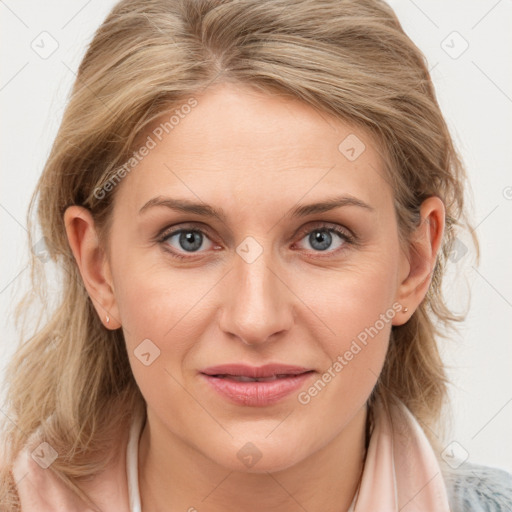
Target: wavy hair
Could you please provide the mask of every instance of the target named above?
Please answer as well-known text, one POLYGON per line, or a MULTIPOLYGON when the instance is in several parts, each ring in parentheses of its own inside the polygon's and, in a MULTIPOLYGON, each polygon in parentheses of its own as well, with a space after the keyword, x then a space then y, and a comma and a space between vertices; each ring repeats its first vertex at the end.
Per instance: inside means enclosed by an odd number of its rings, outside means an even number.
MULTIPOLYGON (((38 431, 60 454, 50 468, 80 495, 79 479, 99 472, 109 460, 104 455, 136 409, 145 405, 129 365, 122 330, 105 330, 85 289, 66 237, 63 215, 69 205, 81 205, 91 210, 102 242, 107 242, 116 190, 99 199, 94 191, 113 178, 117 169, 133 155, 136 137, 154 120, 217 82, 251 85, 261 91, 288 95, 372 134, 386 162, 387 177, 392 186, 400 238, 405 243, 418 224, 420 203, 429 196, 440 196, 446 208, 446 230, 427 296, 406 324, 393 327, 386 362, 369 402, 380 396, 385 402, 398 397, 411 410, 435 445, 431 430, 439 431, 447 395, 447 379, 436 341, 463 317, 451 312, 442 293, 442 278, 457 232, 470 227, 464 199, 466 173, 438 104, 425 57, 405 33, 392 9, 381 0, 123 0, 117 4, 97 31, 83 58, 57 135, 31 201, 28 213, 29 247, 33 247, 34 210, 52 262, 60 269, 60 286, 55 306, 49 307, 45 266, 32 254, 32 289, 17 306, 19 324, 33 317, 37 299, 44 311, 31 335, 23 336, 5 375, 6 394, 2 430, 4 449, 0 478, 0 501, 8 512, 20 510, 10 466, 31 435, 38 431)), ((478 254, 478 241, 472 236, 478 254)))

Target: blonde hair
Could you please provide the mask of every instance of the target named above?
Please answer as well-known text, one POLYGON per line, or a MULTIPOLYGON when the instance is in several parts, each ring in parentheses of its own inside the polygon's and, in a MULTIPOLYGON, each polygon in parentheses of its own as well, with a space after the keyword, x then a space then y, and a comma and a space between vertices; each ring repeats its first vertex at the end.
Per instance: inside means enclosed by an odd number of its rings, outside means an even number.
MULTIPOLYGON (((7 396, 4 410, 11 421, 3 421, 4 458, 0 476, 0 501, 8 511, 20 510, 9 468, 29 436, 38 430, 60 455, 50 468, 79 494, 79 478, 97 473, 107 462, 105 451, 144 401, 132 375, 121 328, 112 332, 103 326, 84 287, 66 237, 63 214, 68 205, 85 205, 93 214, 102 242, 107 243, 115 189, 99 200, 94 191, 113 178, 118 168, 131 157, 137 135, 154 120, 215 82, 228 82, 250 85, 262 91, 288 95, 371 133, 379 142, 394 192, 397 219, 403 242, 418 225, 420 203, 429 196, 440 196, 446 207, 446 232, 427 296, 405 325, 393 327, 386 362, 369 402, 379 395, 386 401, 399 398, 423 425, 433 444, 431 429, 438 430, 447 392, 445 371, 435 339, 460 318, 449 311, 441 290, 444 269, 458 230, 469 226, 464 204, 465 173, 437 101, 424 56, 406 35, 390 6, 379 0, 124 0, 117 4, 96 33, 79 68, 77 78, 58 133, 32 199, 28 214, 29 226, 37 199, 37 216, 51 258, 62 271, 62 290, 56 306, 19 347, 6 373, 7 396)), ((33 314, 32 301, 36 295, 44 305, 46 285, 43 264, 32 255, 33 289, 18 306, 33 314)))

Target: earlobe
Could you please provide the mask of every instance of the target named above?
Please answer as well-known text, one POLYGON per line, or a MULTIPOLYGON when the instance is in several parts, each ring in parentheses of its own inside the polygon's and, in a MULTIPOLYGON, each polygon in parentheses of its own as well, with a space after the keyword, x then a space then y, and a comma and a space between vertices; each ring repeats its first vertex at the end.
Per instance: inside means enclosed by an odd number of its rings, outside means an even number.
POLYGON ((79 206, 69 206, 64 213, 64 220, 68 241, 81 275, 83 282, 101 321, 109 329, 118 329, 121 325, 110 275, 109 264, 105 252, 101 246, 96 231, 94 220, 89 210, 79 206))
POLYGON ((432 196, 423 201, 420 210, 420 223, 410 238, 406 264, 407 270, 406 275, 400 284, 397 293, 397 301, 403 305, 402 314, 396 316, 393 325, 401 325, 407 322, 410 317, 421 303, 426 295, 429 289, 439 250, 441 246, 444 232, 445 220, 445 207, 440 197, 432 196))

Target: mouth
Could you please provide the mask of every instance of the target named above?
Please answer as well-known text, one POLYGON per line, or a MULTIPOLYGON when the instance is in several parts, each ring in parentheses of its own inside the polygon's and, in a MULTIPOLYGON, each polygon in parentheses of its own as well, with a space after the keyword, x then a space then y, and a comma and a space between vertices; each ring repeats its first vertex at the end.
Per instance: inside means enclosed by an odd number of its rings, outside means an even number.
MULTIPOLYGON (((210 375, 213 377, 223 379, 227 379, 232 380, 238 382, 269 382, 290 377, 294 375, 288 374, 284 374, 274 375, 270 377, 263 377, 255 378, 247 376, 241 375, 220 374, 218 375, 210 375)), ((308 371, 303 373, 309 373, 308 371)))
POLYGON ((205 379, 215 391, 228 400, 239 405, 250 406, 267 406, 279 401, 298 389, 316 372, 310 368, 278 364, 267 365, 260 367, 256 367, 234 364, 206 368, 199 373, 205 379))
POLYGON ((304 367, 277 363, 273 363, 258 367, 241 364, 226 364, 209 367, 201 371, 203 374, 220 378, 232 378, 236 380, 239 378, 244 379, 252 379, 250 380, 241 380, 247 382, 253 380, 257 381, 274 380, 281 378, 285 378, 313 371, 312 369, 304 367))

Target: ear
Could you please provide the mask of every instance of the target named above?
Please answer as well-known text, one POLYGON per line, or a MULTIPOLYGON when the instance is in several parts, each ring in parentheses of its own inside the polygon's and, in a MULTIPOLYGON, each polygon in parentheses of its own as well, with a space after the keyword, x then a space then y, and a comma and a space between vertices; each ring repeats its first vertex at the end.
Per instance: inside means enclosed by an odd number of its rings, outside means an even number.
POLYGON ((119 315, 113 287, 109 263, 105 252, 99 242, 93 217, 88 209, 78 206, 69 206, 64 213, 64 220, 68 241, 74 256, 87 291, 100 318, 105 327, 109 329, 116 329, 120 327, 119 315))
POLYGON ((445 222, 445 209, 442 201, 439 197, 433 196, 424 200, 420 208, 420 224, 411 235, 407 252, 401 264, 401 274, 399 286, 397 292, 397 301, 404 307, 401 315, 397 315, 393 321, 393 325, 401 325, 407 322, 426 295, 430 285, 434 268, 443 237, 445 222), (407 312, 403 311, 407 308, 407 312))

